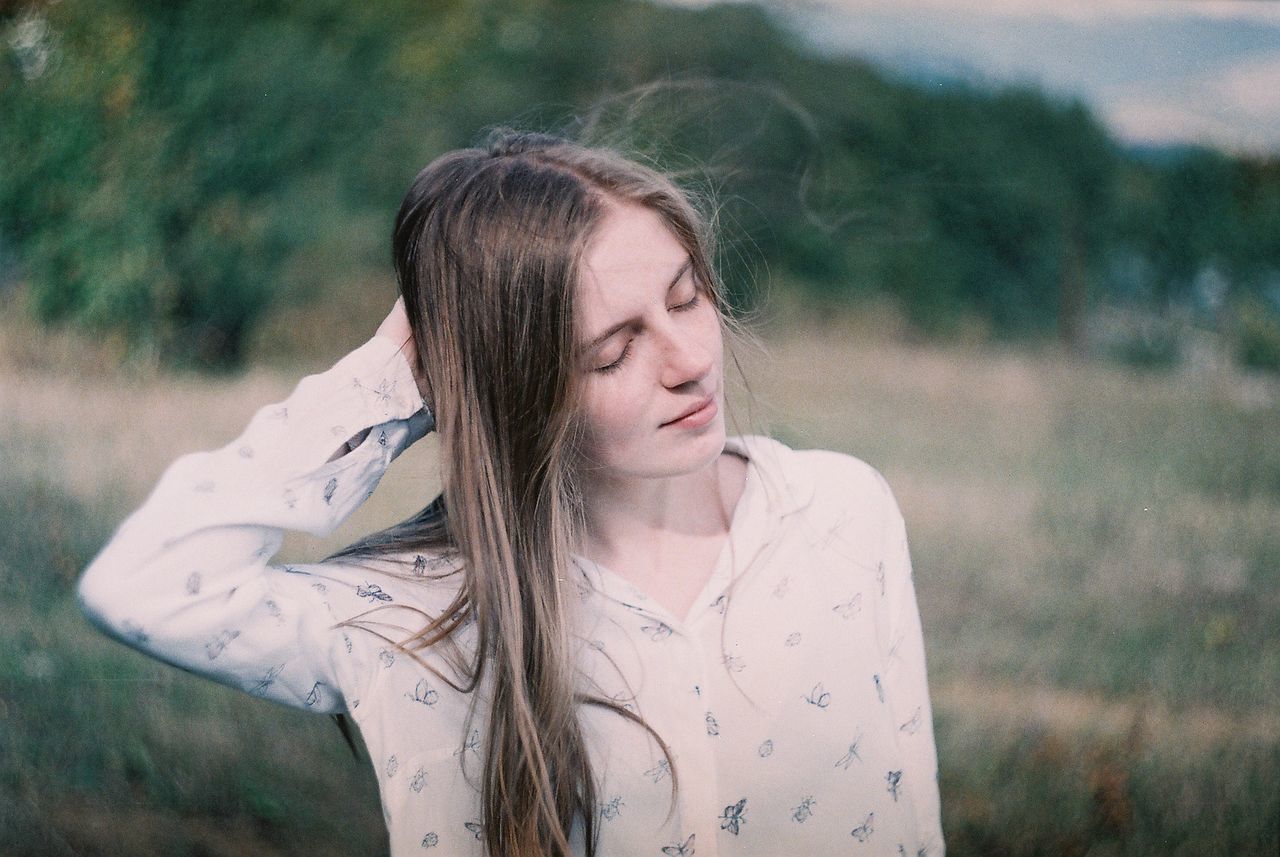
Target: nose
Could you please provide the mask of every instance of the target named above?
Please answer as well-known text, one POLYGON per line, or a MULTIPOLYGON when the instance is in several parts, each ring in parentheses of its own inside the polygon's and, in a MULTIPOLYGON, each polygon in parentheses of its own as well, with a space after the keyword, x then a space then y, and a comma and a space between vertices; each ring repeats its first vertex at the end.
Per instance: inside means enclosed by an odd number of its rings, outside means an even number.
POLYGON ((667 331, 662 338, 662 358, 661 383, 670 390, 701 381, 712 371, 715 361, 708 344, 687 330, 676 327, 667 331))

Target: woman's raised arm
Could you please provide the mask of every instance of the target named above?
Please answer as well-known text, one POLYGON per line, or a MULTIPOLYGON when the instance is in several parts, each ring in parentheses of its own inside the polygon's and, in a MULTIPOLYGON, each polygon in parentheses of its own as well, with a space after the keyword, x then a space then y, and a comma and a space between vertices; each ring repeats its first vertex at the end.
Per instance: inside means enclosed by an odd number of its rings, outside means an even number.
POLYGON ((287 528, 325 536, 371 495, 392 459, 434 426, 403 348, 380 330, 378 334, 322 373, 303 378, 285 401, 260 408, 240 437, 220 449, 184 455, 170 465, 144 504, 127 518, 82 575, 78 589, 79 602, 94 624, 110 635, 158 659, 265 698, 318 712, 353 710, 364 682, 352 655, 352 640, 333 626, 388 597, 377 584, 325 565, 270 566, 287 528))

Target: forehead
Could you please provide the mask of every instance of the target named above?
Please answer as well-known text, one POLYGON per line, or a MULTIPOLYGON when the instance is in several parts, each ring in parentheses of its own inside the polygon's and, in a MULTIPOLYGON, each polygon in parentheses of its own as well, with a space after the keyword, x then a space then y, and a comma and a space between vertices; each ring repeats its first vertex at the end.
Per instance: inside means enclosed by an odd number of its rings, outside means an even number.
POLYGON ((654 210, 639 205, 610 203, 604 216, 586 247, 582 260, 578 293, 578 315, 586 332, 590 332, 622 319, 625 314, 654 300, 662 300, 672 277, 688 258, 688 253, 676 238, 664 219, 654 210))

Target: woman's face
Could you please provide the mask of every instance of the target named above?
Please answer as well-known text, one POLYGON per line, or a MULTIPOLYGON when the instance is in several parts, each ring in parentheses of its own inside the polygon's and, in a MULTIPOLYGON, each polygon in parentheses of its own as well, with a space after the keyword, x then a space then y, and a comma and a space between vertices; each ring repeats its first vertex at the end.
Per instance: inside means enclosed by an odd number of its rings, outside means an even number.
POLYGON ((688 254, 656 211, 634 204, 611 204, 584 252, 576 308, 582 355, 578 369, 585 377, 584 423, 589 475, 610 480, 669 476, 692 472, 714 462, 724 447, 723 356, 720 318, 708 295, 697 288, 688 254))

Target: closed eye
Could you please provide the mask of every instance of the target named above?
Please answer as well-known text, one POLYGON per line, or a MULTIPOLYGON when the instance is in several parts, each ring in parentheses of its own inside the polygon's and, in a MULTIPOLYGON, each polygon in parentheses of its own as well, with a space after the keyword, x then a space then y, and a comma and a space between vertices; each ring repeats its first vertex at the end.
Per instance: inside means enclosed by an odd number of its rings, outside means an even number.
MULTIPOLYGON (((633 340, 628 341, 622 352, 616 360, 603 366, 597 367, 594 371, 603 374, 610 374, 620 369, 630 353, 633 340)), ((699 305, 702 299, 702 292, 696 289, 690 299, 679 304, 669 307, 671 312, 685 312, 693 309, 699 305)))

